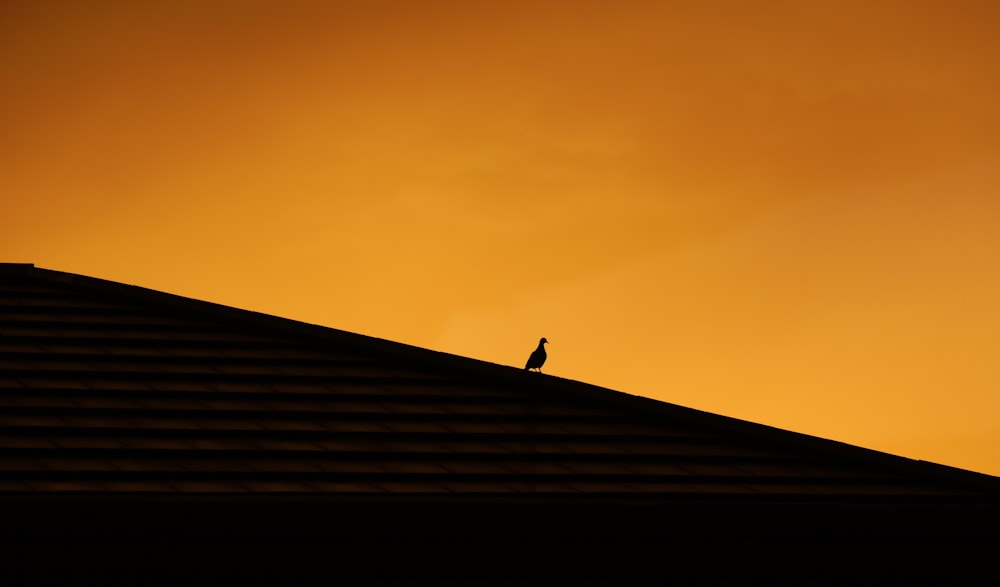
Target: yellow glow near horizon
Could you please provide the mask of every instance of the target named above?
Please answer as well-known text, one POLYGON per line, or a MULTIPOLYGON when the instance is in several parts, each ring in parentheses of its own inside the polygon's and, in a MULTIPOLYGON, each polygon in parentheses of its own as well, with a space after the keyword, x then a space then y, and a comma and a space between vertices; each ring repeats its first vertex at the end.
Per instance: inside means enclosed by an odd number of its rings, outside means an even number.
POLYGON ((1000 475, 1000 155, 1000 5, 984 2, 646 2, 266 1, 204 0, 161 3, 41 1, 3 3, 0 13, 0 195, 3 203, 2 260, 97 276, 506 364, 521 365, 541 335, 551 340, 546 373, 921 459, 1000 475))

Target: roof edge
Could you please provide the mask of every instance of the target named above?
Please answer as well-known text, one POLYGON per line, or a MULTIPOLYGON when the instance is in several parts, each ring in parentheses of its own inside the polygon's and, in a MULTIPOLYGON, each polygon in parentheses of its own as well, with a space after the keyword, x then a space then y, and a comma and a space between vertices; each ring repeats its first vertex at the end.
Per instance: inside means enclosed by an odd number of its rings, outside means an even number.
POLYGON ((250 325, 285 335, 301 336, 319 344, 346 345, 412 365, 442 369, 468 376, 488 377, 495 381, 544 392, 572 396, 655 421, 667 418, 679 423, 735 434, 770 444, 809 450, 856 461, 933 481, 956 483, 1000 493, 1000 477, 932 462, 914 459, 846 443, 718 414, 548 374, 529 373, 517 367, 499 364, 323 326, 109 280, 36 267, 32 264, 0 264, 0 275, 25 276, 57 284, 71 285, 137 302, 152 303, 209 317, 236 325, 250 325))

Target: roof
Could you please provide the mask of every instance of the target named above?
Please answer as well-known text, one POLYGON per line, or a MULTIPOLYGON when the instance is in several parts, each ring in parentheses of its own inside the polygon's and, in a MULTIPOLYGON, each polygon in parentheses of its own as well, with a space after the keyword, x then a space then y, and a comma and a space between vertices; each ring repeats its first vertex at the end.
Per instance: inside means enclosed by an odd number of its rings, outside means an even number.
POLYGON ((564 379, 98 279, 19 264, 0 264, 0 495, 248 496, 467 498, 830 500, 950 500, 998 502, 1000 479, 781 430, 564 379))

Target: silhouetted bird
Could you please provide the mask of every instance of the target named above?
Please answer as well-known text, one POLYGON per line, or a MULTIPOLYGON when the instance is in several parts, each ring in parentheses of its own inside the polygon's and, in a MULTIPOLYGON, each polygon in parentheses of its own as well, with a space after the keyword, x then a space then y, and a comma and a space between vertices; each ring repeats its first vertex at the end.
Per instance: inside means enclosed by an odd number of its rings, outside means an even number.
POLYGON ((544 348, 544 344, 548 342, 545 338, 541 338, 537 348, 532 352, 527 361, 525 368, 525 370, 537 369, 540 373, 542 365, 546 362, 547 354, 544 348))

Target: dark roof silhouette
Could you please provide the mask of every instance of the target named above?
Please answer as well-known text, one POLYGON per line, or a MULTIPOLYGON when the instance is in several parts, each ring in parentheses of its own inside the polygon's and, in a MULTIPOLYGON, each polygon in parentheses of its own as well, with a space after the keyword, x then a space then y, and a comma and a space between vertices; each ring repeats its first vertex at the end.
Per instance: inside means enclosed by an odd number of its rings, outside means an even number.
MULTIPOLYGON (((761 531, 788 548, 804 539, 850 545, 855 532, 898 546, 896 576, 936 576, 912 558, 923 547, 943 553, 942 539, 973 545, 961 561, 976 578, 985 571, 976 549, 996 542, 1000 485, 995 477, 890 455, 554 377, 537 377, 517 369, 127 285, 20 264, 0 264, 0 501, 8 512, 3 537, 15 561, 33 560, 35 545, 75 539, 74 564, 94 569, 124 565, 126 573, 145 573, 166 560, 118 555, 144 540, 173 544, 197 565, 236 575, 225 552, 241 561, 246 580, 289 580, 283 561, 297 560, 299 580, 332 571, 282 544, 324 544, 324 565, 336 556, 343 574, 378 558, 361 550, 367 536, 406 561, 400 576, 476 578, 487 569, 507 565, 506 573, 552 572, 551 577, 699 576, 719 572, 692 563, 690 546, 671 552, 672 567, 663 567, 664 553, 641 555, 650 544, 728 540, 745 556, 760 549, 761 531), (440 538, 462 561, 431 571, 412 559, 440 538), (525 531, 563 554, 541 561, 523 543, 525 531), (184 549, 200 540, 219 544, 218 560, 184 549), (631 560, 624 568, 601 561, 593 549, 631 560), (124 550, 102 555, 96 544, 116 543, 124 550), (575 541, 575 550, 559 551, 564 540, 575 541), (384 546, 387 535, 404 547, 384 546), (597 539, 608 534, 618 546, 597 539)), ((747 563, 739 577, 777 572, 763 562, 747 563)), ((0 565, 21 579, 39 569, 0 565)), ((796 565, 817 561, 802 553, 796 565)))
POLYGON ((537 347, 530 355, 525 366, 525 370, 530 370, 535 369, 540 371, 547 358, 547 354, 544 345, 548 342, 545 337, 541 338, 537 347))

